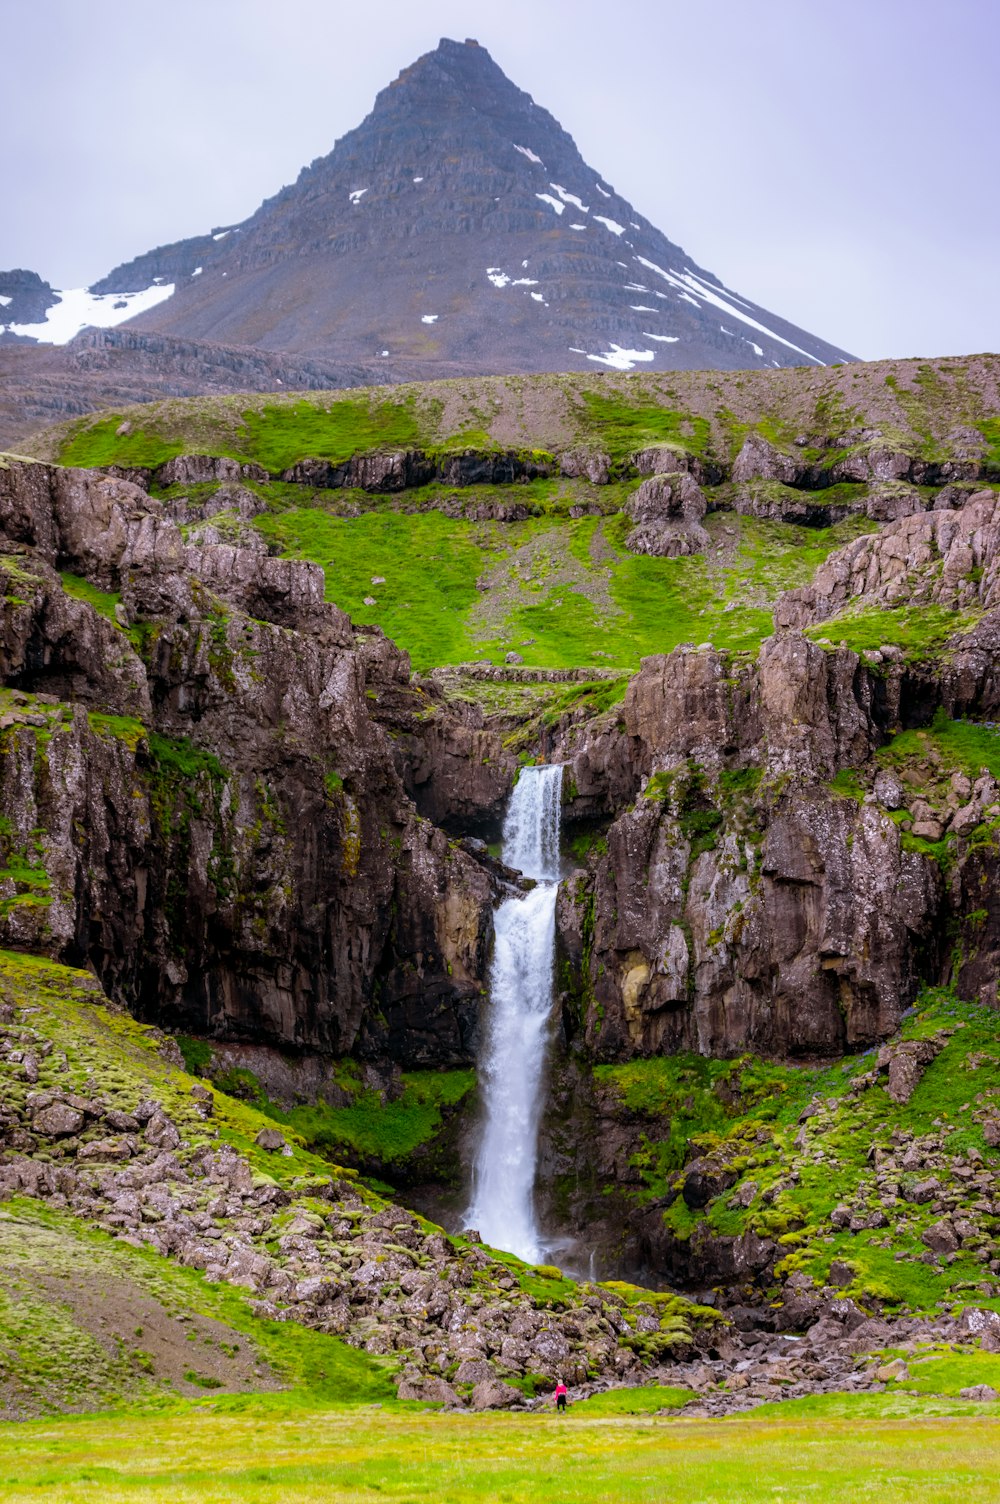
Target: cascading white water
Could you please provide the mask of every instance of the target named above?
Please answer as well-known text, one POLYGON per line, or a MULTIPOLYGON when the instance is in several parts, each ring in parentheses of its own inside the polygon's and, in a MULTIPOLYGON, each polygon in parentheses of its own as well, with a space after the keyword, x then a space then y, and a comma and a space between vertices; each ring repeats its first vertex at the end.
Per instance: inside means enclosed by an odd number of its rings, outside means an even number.
POLYGON ((559 874, 559 844, 562 767, 557 765, 523 768, 513 791, 503 830, 503 861, 538 881, 531 893, 506 900, 495 915, 495 947, 489 982, 490 1010, 478 1071, 484 1107, 484 1124, 474 1169, 472 1202, 466 1215, 466 1225, 477 1229, 488 1244, 514 1253, 529 1262, 539 1262, 543 1255, 533 1198, 553 984, 555 911, 559 874))

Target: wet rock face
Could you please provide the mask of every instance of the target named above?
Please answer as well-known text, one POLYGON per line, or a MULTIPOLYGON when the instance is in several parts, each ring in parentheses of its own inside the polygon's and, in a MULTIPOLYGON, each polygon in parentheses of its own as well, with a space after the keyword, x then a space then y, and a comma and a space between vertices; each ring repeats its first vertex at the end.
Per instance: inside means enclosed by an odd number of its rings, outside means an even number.
POLYGON ((164 508, 127 480, 19 463, 0 471, 0 527, 4 531, 2 668, 10 702, 1 723, 0 800, 9 828, 6 856, 26 865, 30 881, 5 883, 0 940, 93 966, 109 989, 150 1017, 197 1032, 345 1053, 360 1043, 411 1064, 465 1064, 471 1060, 491 929, 494 877, 416 809, 406 790, 423 794, 430 815, 456 820, 499 807, 510 783, 510 768, 492 734, 453 716, 439 695, 431 728, 417 717, 425 702, 409 685, 409 662, 378 633, 355 637, 348 617, 323 601, 320 571, 229 545, 189 546, 164 508), (121 596, 112 621, 63 591, 57 568, 121 596), (398 746, 371 712, 395 685, 398 746))
POLYGON ((587 1022, 588 1041, 599 1051, 620 1055, 688 1049, 723 1055, 751 1047, 765 1052, 833 1054, 882 1037, 895 1026, 918 981, 916 957, 931 942, 939 894, 933 878, 884 831, 885 819, 835 801, 801 795, 779 800, 763 832, 729 833, 719 821, 714 848, 698 851, 697 820, 711 809, 675 812, 667 801, 649 800, 614 824, 593 881, 594 924, 588 971, 595 1004, 587 1022), (754 853, 748 862, 746 834, 750 835, 754 853))
POLYGON ((435 680, 412 682, 403 655, 385 653, 385 640, 379 635, 361 639, 359 650, 365 659, 367 683, 373 688, 370 713, 389 734, 395 766, 406 791, 422 816, 458 835, 481 835, 490 840, 499 836, 502 817, 517 768, 516 758, 500 746, 498 736, 484 728, 481 708, 459 702, 449 703, 435 680))

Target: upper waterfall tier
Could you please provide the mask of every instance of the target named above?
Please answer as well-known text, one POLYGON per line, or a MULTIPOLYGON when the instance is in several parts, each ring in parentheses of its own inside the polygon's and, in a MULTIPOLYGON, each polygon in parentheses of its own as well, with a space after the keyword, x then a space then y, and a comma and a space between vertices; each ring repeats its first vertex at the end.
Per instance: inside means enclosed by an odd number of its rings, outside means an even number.
POLYGON ((560 875, 560 830, 562 765, 523 768, 511 797, 502 832, 502 850, 504 862, 529 877, 542 881, 557 881, 560 875))

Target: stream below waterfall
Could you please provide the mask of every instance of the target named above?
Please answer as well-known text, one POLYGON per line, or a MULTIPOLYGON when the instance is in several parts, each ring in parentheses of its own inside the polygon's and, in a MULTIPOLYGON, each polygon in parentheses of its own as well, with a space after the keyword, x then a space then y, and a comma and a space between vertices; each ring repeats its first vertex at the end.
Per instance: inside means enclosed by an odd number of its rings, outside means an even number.
POLYGON ((544 1096, 554 979, 555 911, 560 869, 561 765, 523 768, 512 793, 503 828, 502 861, 537 881, 531 892, 504 900, 495 914, 495 950, 489 976, 489 1013, 479 1063, 479 1082, 483 1108, 483 1126, 474 1165, 472 1199, 464 1220, 467 1227, 477 1229, 486 1242, 536 1264, 545 1257, 534 1204, 539 1125, 544 1096))

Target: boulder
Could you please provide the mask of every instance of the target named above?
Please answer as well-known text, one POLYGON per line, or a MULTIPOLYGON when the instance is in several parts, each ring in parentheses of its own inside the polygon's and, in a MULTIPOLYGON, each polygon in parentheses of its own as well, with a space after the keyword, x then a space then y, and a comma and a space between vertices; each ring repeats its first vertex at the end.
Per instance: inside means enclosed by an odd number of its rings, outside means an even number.
POLYGON ((578 478, 585 479, 596 485, 605 485, 609 482, 611 473, 611 457, 602 451, 569 450, 559 456, 560 474, 568 478, 578 478))
POLYGON ((880 771, 876 776, 873 786, 875 797, 881 807, 890 811, 895 811, 900 809, 905 805, 906 797, 903 786, 899 778, 893 771, 886 769, 880 771))
POLYGON ((739 1178, 740 1171, 707 1159, 694 1160, 686 1169, 682 1189, 682 1196, 686 1205, 693 1210, 706 1206, 709 1202, 736 1183, 739 1178))
POLYGON ((134 1143, 130 1143, 127 1138, 95 1140, 80 1145, 77 1156, 80 1161, 88 1161, 98 1163, 108 1163, 128 1159, 134 1151, 134 1143))
POLYGON ((959 1240, 954 1228, 951 1223, 945 1220, 941 1220, 923 1230, 920 1235, 922 1242, 935 1254, 945 1254, 955 1252, 959 1246, 959 1240))
POLYGON ((782 452, 759 434, 751 433, 746 437, 733 465, 732 480, 737 483, 758 479, 778 481, 790 485, 802 480, 805 468, 801 459, 782 452))
POLYGON ((471 1407, 474 1411, 508 1408, 523 1401, 523 1397, 517 1389, 494 1378, 475 1383, 471 1397, 471 1407))
POLYGON ((959 1321, 960 1330, 973 1336, 980 1337, 985 1345, 986 1337, 1000 1338, 1000 1313, 987 1308, 966 1307, 961 1314, 959 1321))
POLYGON ((449 1408, 460 1408, 463 1402, 453 1387, 443 1378, 436 1376, 431 1376, 423 1379, 421 1398, 430 1403, 443 1405, 449 1408))
POLYGON ((56 1102, 36 1113, 32 1119, 32 1126, 35 1132, 48 1137, 65 1137, 78 1133, 84 1125, 85 1117, 83 1112, 65 1103, 56 1102))
POLYGON ((876 1060, 876 1069, 888 1072, 887 1092, 891 1099, 899 1105, 905 1105, 911 1098, 927 1066, 934 1060, 946 1041, 944 1037, 939 1037, 891 1044, 881 1047, 876 1060))
POLYGON ((707 509, 706 499, 701 489, 691 476, 684 472, 672 472, 653 476, 642 482, 627 502, 626 511, 635 526, 626 539, 626 546, 633 552, 665 557, 673 557, 701 551, 709 544, 708 536, 699 525, 707 509))
POLYGON ((164 1114, 159 1113, 149 1119, 144 1132, 144 1136, 149 1144, 161 1149, 170 1150, 177 1148, 181 1141, 179 1132, 174 1123, 164 1114))
POLYGON ((912 1183, 909 1187, 902 1188, 903 1199, 915 1204, 925 1204, 940 1196, 942 1188, 939 1180, 935 1176, 912 1183))

